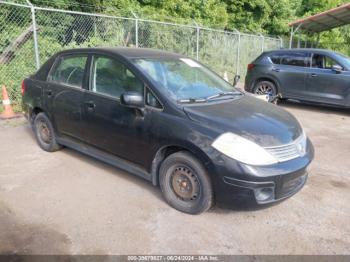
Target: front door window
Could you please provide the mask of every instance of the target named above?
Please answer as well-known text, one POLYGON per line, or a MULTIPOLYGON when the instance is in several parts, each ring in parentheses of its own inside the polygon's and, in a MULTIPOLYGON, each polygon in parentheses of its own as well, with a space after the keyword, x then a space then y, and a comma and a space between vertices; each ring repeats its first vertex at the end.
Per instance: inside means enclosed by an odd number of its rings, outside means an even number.
POLYGON ((94 57, 93 62, 93 70, 91 87, 91 91, 102 94, 110 96, 115 98, 119 98, 123 93, 130 91, 134 91, 139 92, 143 94, 143 83, 123 64, 111 58, 100 56, 102 57, 94 57))
POLYGON ((313 68, 328 69, 332 69, 333 64, 334 65, 338 65, 338 63, 333 59, 328 56, 327 56, 320 54, 314 54, 312 58, 312 66, 313 68))

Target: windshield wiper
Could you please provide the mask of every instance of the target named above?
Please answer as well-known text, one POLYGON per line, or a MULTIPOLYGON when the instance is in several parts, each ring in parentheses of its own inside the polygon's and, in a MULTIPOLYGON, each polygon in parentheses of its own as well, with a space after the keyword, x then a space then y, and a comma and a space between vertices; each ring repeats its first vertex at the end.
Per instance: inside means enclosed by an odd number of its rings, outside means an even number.
POLYGON ((228 91, 230 92, 223 92, 207 97, 206 100, 211 100, 219 97, 228 96, 233 96, 242 94, 239 92, 228 91))
POLYGON ((233 96, 240 95, 243 93, 239 92, 230 91, 228 92, 223 92, 210 96, 209 96, 205 98, 190 98, 176 100, 179 102, 182 103, 199 103, 208 102, 210 100, 221 97, 226 96, 233 96))
POLYGON ((183 103, 198 103, 207 102, 207 99, 205 98, 189 98, 185 99, 179 99, 178 102, 183 103))

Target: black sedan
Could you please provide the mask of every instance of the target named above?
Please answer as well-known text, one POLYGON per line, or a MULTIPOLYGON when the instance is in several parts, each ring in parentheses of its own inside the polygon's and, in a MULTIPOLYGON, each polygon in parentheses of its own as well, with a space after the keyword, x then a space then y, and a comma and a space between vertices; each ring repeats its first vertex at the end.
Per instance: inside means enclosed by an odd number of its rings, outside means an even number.
POLYGON ((316 103, 340 107, 350 107, 350 58, 338 53, 321 49, 287 49, 285 50, 277 50, 264 52, 248 66, 245 82, 245 90, 257 94, 269 94, 273 96, 277 95, 284 99, 293 99, 305 102, 316 103))
POLYGON ((200 63, 183 55, 148 49, 116 48, 88 48, 62 51, 49 59, 38 72, 23 81, 23 107, 35 133, 39 146, 46 151, 52 152, 66 146, 126 170, 150 181, 161 188, 165 199, 171 206, 181 211, 194 214, 208 210, 215 202, 230 203, 252 203, 259 205, 275 202, 291 196, 303 187, 307 178, 307 167, 313 159, 313 146, 295 117, 281 108, 257 99, 236 89, 200 63))

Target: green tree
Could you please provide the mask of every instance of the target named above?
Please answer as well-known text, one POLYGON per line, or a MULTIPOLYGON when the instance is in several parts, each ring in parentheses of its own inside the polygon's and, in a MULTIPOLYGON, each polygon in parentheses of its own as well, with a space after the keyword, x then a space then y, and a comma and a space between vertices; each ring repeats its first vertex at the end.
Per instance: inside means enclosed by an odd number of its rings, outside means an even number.
POLYGON ((261 32, 269 34, 284 34, 288 32, 288 21, 296 16, 296 10, 299 6, 301 0, 253 0, 255 1, 247 0, 225 0, 227 7, 227 11, 229 15, 229 22, 228 27, 229 29, 236 28, 241 31, 246 31, 261 32))

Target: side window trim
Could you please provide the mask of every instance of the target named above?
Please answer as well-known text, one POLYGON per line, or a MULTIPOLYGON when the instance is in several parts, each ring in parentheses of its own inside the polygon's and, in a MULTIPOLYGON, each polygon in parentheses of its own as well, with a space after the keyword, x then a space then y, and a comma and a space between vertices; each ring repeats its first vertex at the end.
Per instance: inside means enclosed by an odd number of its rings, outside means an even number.
POLYGON ((307 55, 309 62, 308 60, 309 66, 304 67, 306 68, 310 68, 312 65, 312 53, 310 52, 305 52, 306 56, 307 55))
POLYGON ((150 108, 162 111, 164 110, 164 106, 160 99, 158 97, 153 91, 152 89, 145 84, 144 87, 144 102, 145 106, 150 108), (160 106, 161 107, 156 107, 148 104, 147 101, 147 92, 151 93, 155 99, 156 99, 160 106))
POLYGON ((87 74, 87 70, 89 62, 89 54, 87 53, 67 53, 69 54, 65 54, 59 55, 56 57, 54 62, 53 62, 51 67, 48 73, 46 78, 46 82, 52 83, 75 89, 84 91, 85 90, 84 85, 86 83, 85 81, 87 74), (59 83, 55 81, 52 80, 52 75, 53 73, 57 68, 60 64, 62 62, 63 58, 70 57, 84 57, 85 55, 86 59, 83 76, 82 79, 82 85, 83 86, 79 87, 72 85, 70 85, 66 83, 59 83))
POLYGON ((323 69, 325 68, 313 67, 313 60, 315 55, 320 55, 324 56, 325 55, 318 53, 314 53, 313 51, 311 59, 311 63, 310 67, 313 69, 325 70, 323 69))
POLYGON ((52 74, 55 69, 56 69, 59 64, 60 60, 61 62, 62 55, 60 55, 56 57, 52 65, 46 78, 47 83, 48 82, 52 82, 52 74))

